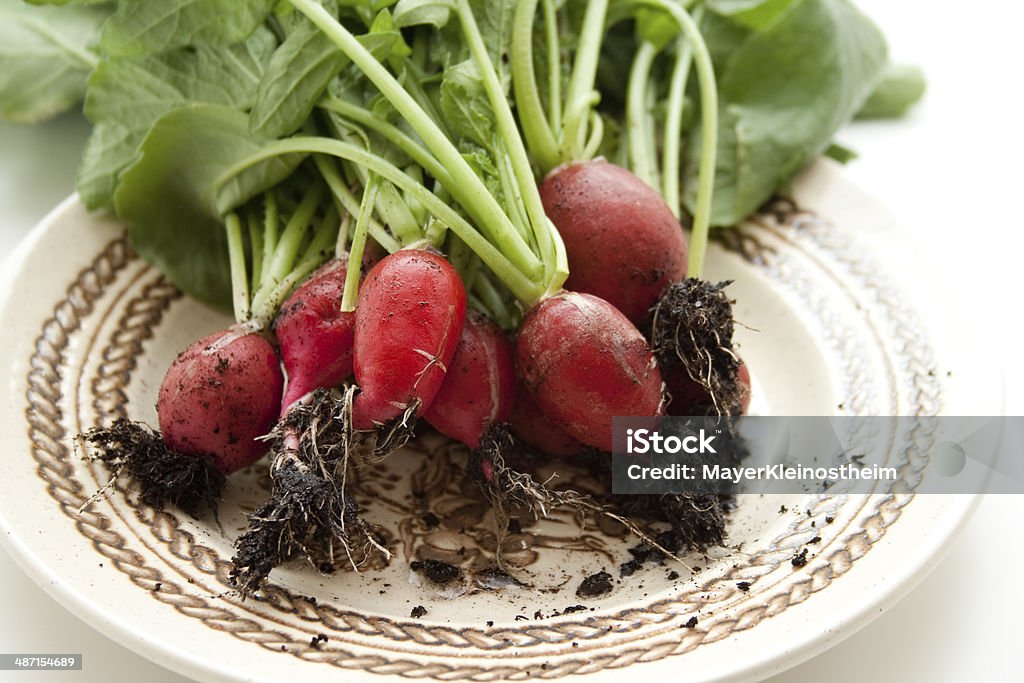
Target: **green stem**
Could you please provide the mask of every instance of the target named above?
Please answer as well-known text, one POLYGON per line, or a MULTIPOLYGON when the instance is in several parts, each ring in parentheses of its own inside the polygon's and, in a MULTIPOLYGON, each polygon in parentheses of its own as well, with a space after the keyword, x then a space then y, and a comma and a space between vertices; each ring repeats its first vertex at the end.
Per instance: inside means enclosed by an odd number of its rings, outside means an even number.
MULTIPOLYGON (((358 215, 360 202, 346 185, 334 163, 332 157, 323 155, 314 155, 314 162, 336 201, 342 205, 347 216, 358 215)), ((398 250, 403 246, 393 238, 379 222, 371 219, 369 230, 370 236, 388 252, 392 253, 398 250)))
POLYGON ((561 90, 561 64, 557 15, 553 0, 542 0, 542 9, 544 17, 548 68, 548 96, 549 124, 552 131, 559 131, 562 127, 562 111, 559 105, 562 101, 561 90))
POLYGON ((315 268, 323 264, 328 258, 334 254, 340 228, 340 217, 338 211, 332 203, 315 229, 313 237, 296 269, 306 268, 310 263, 315 268))
POLYGON ((653 133, 649 126, 648 96, 650 76, 657 49, 651 42, 644 41, 635 54, 631 68, 627 88, 626 123, 632 172, 652 188, 658 187, 656 165, 656 161, 652 153, 653 133))
POLYGON ((512 223, 520 229, 520 234, 528 241, 532 239, 529 220, 517 182, 514 170, 511 166, 511 161, 508 154, 503 154, 499 151, 494 160, 496 164, 500 186, 505 199, 506 210, 512 219, 512 223))
POLYGON ((396 109, 448 170, 452 178, 449 191, 493 242, 502 244, 502 251, 521 273, 531 277, 541 270, 542 264, 527 246, 497 202, 454 145, 443 133, 435 122, 402 86, 351 33, 314 0, 287 0, 297 9, 309 18, 367 77, 396 109))
MULTIPOLYGON (((552 128, 548 123, 541 100, 536 77, 533 54, 533 27, 536 10, 539 0, 523 0, 516 5, 512 35, 511 54, 512 84, 520 122, 526 142, 533 157, 540 164, 543 174, 560 163, 559 149, 552 128)), ((551 99, 551 110, 559 109, 559 100, 551 99)))
POLYGON ((713 65, 709 51, 697 25, 689 14, 681 7, 666 0, 633 0, 640 5, 654 7, 668 12, 681 28, 693 50, 700 89, 702 130, 701 143, 701 154, 698 169, 698 188, 689 248, 688 276, 697 278, 701 276, 708 240, 715 178, 718 130, 718 95, 713 65))
POLYGON ((251 290, 256 290, 259 286, 262 274, 262 266, 264 258, 264 253, 263 232, 261 228, 260 221, 251 208, 247 213, 247 225, 251 251, 252 272, 250 281, 251 283, 251 290))
POLYGON ((603 141, 604 127, 604 120, 598 112, 592 110, 590 114, 591 123, 590 126, 590 135, 582 153, 582 159, 587 160, 593 159, 597 154, 603 141))
POLYGON ((254 280, 254 288, 257 292, 262 288, 264 280, 270 271, 272 259, 277 247, 278 241, 279 216, 276 196, 273 191, 266 191, 264 195, 264 247, 259 280, 254 280))
POLYGON ((400 242, 407 244, 424 239, 423 229, 412 214, 408 204, 393 185, 383 185, 378 190, 376 211, 384 223, 389 226, 400 242))
MULTIPOLYGON (((594 89, 604 26, 608 7, 608 0, 592 0, 588 2, 579 36, 573 67, 568 86, 565 104, 565 120, 566 132, 570 127, 579 131, 588 117, 589 105, 581 108, 580 103, 585 100, 589 102, 594 89), (578 117, 575 123, 571 123, 571 117, 578 117)), ((577 135, 570 137, 567 133, 562 140, 562 161, 569 162, 578 159, 577 135)))
POLYGON ((484 272, 479 274, 474 284, 473 291, 500 327, 507 330, 517 328, 518 316, 494 283, 490 280, 489 274, 484 272))
POLYGON ((452 184, 452 178, 443 165, 419 143, 392 124, 364 108, 333 96, 327 96, 318 104, 322 108, 349 119, 376 132, 407 154, 431 175, 446 184, 452 184))
POLYGON ((284 229, 274 254, 269 273, 271 287, 276 287, 288 274, 292 270, 297 254, 305 236, 306 231, 318 207, 324 192, 323 185, 316 183, 307 191, 284 229))
POLYGON ((681 207, 679 186, 680 178, 682 126, 685 101, 685 93, 693 59, 693 51, 688 41, 682 36, 677 42, 677 54, 670 80, 670 88, 668 96, 664 133, 662 157, 662 194, 671 209, 678 219, 681 207))
POLYGON ((250 319, 250 309, 249 286, 246 268, 241 222, 237 214, 233 212, 227 215, 225 223, 228 243, 234 312, 236 323, 242 323, 250 319))
POLYGON ((358 299, 358 289, 362 259, 370 220, 376 201, 376 197, 379 185, 378 176, 371 174, 365 187, 356 223, 346 276, 341 307, 342 312, 351 312, 355 310, 358 299))
MULTIPOLYGON (((216 188, 254 165, 283 154, 298 153, 326 154, 343 159, 364 167, 413 195, 434 216, 447 224, 450 230, 459 236, 504 283, 524 305, 531 306, 541 298, 543 287, 517 268, 505 254, 488 241, 449 205, 439 199, 428 189, 411 178, 406 173, 381 157, 355 145, 338 140, 326 138, 299 136, 265 143, 259 151, 237 163, 222 174, 213 184, 216 188)), ((561 251, 564 255, 564 244, 561 251)))
POLYGON ((351 214, 343 209, 342 205, 335 196, 339 211, 342 215, 340 221, 339 230, 335 246, 334 256, 339 259, 348 255, 348 240, 349 228, 351 221, 351 214))
POLYGON ((550 288, 552 282, 557 280, 559 288, 569 274, 559 272, 556 256, 557 250, 555 243, 562 240, 547 220, 529 159, 506 95, 492 63, 468 0, 456 0, 465 38, 471 54, 478 65, 486 92, 495 116, 498 132, 505 145, 533 233, 542 256, 545 273, 545 283, 550 288))

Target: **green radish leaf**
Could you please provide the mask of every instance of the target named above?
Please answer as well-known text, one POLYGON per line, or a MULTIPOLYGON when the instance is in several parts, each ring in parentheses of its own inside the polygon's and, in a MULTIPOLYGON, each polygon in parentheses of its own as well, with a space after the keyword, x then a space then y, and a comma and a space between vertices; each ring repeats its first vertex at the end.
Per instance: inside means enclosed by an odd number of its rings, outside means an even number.
POLYGON ((373 54, 378 61, 401 60, 411 54, 411 49, 405 41, 397 25, 391 15, 386 9, 376 15, 368 33, 358 37, 363 46, 373 54))
POLYGON ((751 28, 760 29, 768 27, 794 6, 804 0, 707 0, 706 5, 712 12, 729 17, 733 20, 743 25, 751 28))
POLYGON ((844 165, 857 158, 859 154, 855 151, 838 143, 833 143, 822 153, 826 156, 844 165))
POLYGON ((103 28, 101 46, 106 53, 113 56, 134 56, 157 53, 182 46, 207 44, 228 45, 243 41, 268 17, 277 0, 249 0, 245 2, 234 0, 132 0, 119 3, 119 8, 103 28))
POLYGON ((648 9, 638 12, 636 20, 637 32, 643 40, 652 44, 660 51, 679 36, 680 30, 674 18, 666 12, 648 9))
POLYGON ((81 100, 85 92, 86 81, 97 60, 91 49, 99 36, 101 26, 111 12, 106 7, 34 7, 15 0, 0 0, 0 118, 17 123, 33 123, 47 119, 71 108, 81 100))
MULTIPOLYGON (((877 27, 846 0, 803 0, 769 28, 754 33, 729 57, 719 77, 720 127, 716 189, 712 218, 713 225, 734 225, 750 214, 814 158, 827 148, 835 131, 854 117, 878 83, 886 63, 886 44, 877 27)), ((695 126, 690 135, 686 196, 687 207, 692 211, 695 200, 701 126, 695 126)))
POLYGON ((250 114, 250 128, 255 136, 278 137, 294 132, 305 122, 330 81, 338 74, 348 61, 324 33, 310 23, 306 22, 298 25, 276 50, 258 86, 255 103, 250 114))
POLYGON ((135 160, 139 145, 155 120, 172 109, 190 103, 210 103, 245 110, 249 109, 276 42, 269 29, 259 29, 244 43, 225 48, 200 47, 178 49, 161 54, 132 58, 105 58, 91 77, 84 110, 94 127, 83 154, 75 185, 83 201, 90 209, 110 205, 121 171, 135 160))
POLYGON ((886 70, 882 81, 862 108, 857 114, 858 119, 897 118, 902 116, 925 95, 927 84, 923 73, 920 67, 890 64, 886 70))
POLYGON ((450 0, 400 0, 394 8, 394 18, 396 25, 402 28, 420 25, 428 25, 438 29, 445 27, 450 21, 453 4, 450 0))
POLYGON ((259 151, 261 143, 250 136, 246 114, 232 109, 213 105, 189 105, 167 112, 155 122, 140 146, 138 160, 124 171, 115 196, 116 211, 129 225, 129 235, 136 250, 186 293, 214 306, 229 310, 231 303, 231 284, 223 215, 249 198, 281 181, 294 171, 301 158, 295 155, 259 163, 222 187, 216 183, 230 168, 259 151))
POLYGON ((496 121, 485 90, 480 73, 475 62, 468 60, 450 67, 446 70, 440 91, 440 102, 442 114, 449 129, 456 138, 465 138, 484 148, 492 148, 496 129, 496 121))

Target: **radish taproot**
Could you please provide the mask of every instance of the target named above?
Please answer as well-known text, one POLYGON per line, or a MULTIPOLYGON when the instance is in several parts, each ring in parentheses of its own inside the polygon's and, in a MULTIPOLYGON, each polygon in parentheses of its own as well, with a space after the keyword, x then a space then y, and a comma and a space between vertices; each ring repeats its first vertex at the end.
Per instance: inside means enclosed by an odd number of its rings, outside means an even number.
POLYGON ((608 452, 612 450, 612 418, 618 416, 652 416, 663 414, 663 379, 645 338, 622 313, 608 302, 589 294, 563 292, 542 301, 524 317, 518 341, 518 366, 523 382, 544 413, 573 437, 583 443, 608 452))
POLYGON ((167 372, 160 389, 157 410, 160 430, 169 448, 187 455, 210 455, 219 471, 227 475, 247 466, 266 452, 266 445, 257 439, 269 432, 274 424, 281 401, 283 382, 279 358, 270 342, 262 335, 233 328, 206 337, 194 343, 178 356, 167 372))
POLYGON ((518 386, 514 408, 509 423, 512 434, 524 443, 548 455, 562 457, 575 455, 584 450, 585 446, 548 417, 544 413, 533 398, 529 390, 520 382, 518 386))
POLYGON ((341 311, 347 268, 346 258, 336 258, 321 267, 285 301, 274 323, 273 328, 287 375, 287 384, 281 406, 282 417, 301 398, 315 389, 336 387, 353 373, 354 313, 341 311))
POLYGON ((679 222, 663 198, 653 189, 628 170, 600 159, 558 167, 547 176, 540 187, 544 208, 565 242, 570 274, 565 284, 566 289, 593 294, 612 304, 634 323, 639 323, 645 318, 665 287, 686 277, 687 245, 679 222))
MULTIPOLYGON (((675 365, 663 370, 667 392, 670 398, 666 413, 673 416, 697 416, 715 413, 714 403, 703 382, 692 379, 682 365, 675 365)), ((742 360, 736 374, 739 392, 738 403, 738 415, 746 414, 751 400, 751 379, 748 366, 742 360)))
POLYGON ((84 433, 82 439, 94 447, 94 457, 107 463, 118 474, 125 471, 138 482, 143 500, 152 506, 176 505, 195 515, 203 508, 216 509, 227 476, 261 458, 268 448, 260 438, 272 430, 280 404, 284 380, 276 351, 264 336, 236 326, 198 340, 175 358, 160 387, 157 409, 160 432, 122 418, 106 428, 95 428, 84 433))
POLYGON ((516 398, 515 360, 513 347, 500 328, 484 316, 471 310, 467 312, 461 340, 457 347, 444 380, 429 409, 423 412, 423 417, 438 431, 473 448, 478 448, 482 434, 494 424, 505 422, 510 418, 516 398))
POLYGON ((355 323, 354 372, 360 391, 353 404, 353 425, 358 430, 375 429, 402 418, 408 413, 416 414, 428 409, 443 382, 462 333, 466 308, 466 293, 458 272, 441 256, 432 252, 408 248, 385 257, 368 273, 360 290, 355 323))

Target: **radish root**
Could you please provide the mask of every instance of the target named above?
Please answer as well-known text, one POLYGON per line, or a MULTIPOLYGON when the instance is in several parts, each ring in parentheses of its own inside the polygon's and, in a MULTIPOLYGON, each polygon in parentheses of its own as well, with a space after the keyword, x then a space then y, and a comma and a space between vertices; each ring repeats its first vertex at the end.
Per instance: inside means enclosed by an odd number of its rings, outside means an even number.
POLYGON ((651 336, 651 347, 664 374, 674 367, 681 366, 692 380, 702 386, 710 398, 710 405, 701 406, 708 414, 727 417, 741 415, 746 389, 739 380, 740 362, 733 348, 732 340, 734 327, 732 308, 734 302, 725 295, 724 290, 732 281, 713 283, 691 278, 667 287, 652 311, 651 336))
POLYGON ((643 543, 650 546, 689 569, 692 568, 675 553, 687 544, 674 542, 674 538, 653 535, 636 523, 629 515, 621 514, 610 506, 597 502, 592 496, 572 490, 556 490, 546 486, 551 480, 539 482, 527 473, 515 470, 506 463, 505 454, 514 453, 523 449, 505 425, 495 425, 483 435, 479 448, 473 451, 469 466, 485 495, 492 504, 496 526, 496 564, 503 571, 510 571, 502 556, 503 543, 508 534, 512 510, 524 510, 537 518, 546 517, 555 507, 566 507, 574 510, 582 517, 589 513, 601 515, 620 523, 643 543))
POLYGON ((251 515, 248 529, 237 539, 231 579, 244 597, 258 590, 272 569, 295 556, 301 556, 322 573, 332 573, 343 560, 356 571, 376 557, 388 560, 391 556, 385 536, 379 528, 362 519, 348 480, 350 469, 366 462, 361 433, 352 430, 352 404, 357 388, 351 385, 342 392, 319 389, 289 412, 273 434, 275 457, 271 467, 272 491, 271 498, 251 515))
POLYGON ((213 458, 183 455, 168 448, 159 433, 146 425, 119 418, 108 428, 94 428, 77 437, 87 444, 90 458, 104 462, 113 474, 110 482, 89 498, 82 509, 99 499, 117 478, 128 472, 138 483, 144 504, 159 508, 174 504, 195 517, 203 510, 216 511, 225 483, 225 477, 213 464, 213 458))

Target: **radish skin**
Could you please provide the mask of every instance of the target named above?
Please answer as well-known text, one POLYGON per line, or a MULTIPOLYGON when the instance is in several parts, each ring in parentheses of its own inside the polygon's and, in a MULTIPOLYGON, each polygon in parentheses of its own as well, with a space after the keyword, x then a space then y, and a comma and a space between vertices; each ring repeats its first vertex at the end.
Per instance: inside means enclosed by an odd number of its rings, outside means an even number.
POLYGON ((481 435, 492 425, 508 421, 516 398, 516 383, 514 353, 513 347, 500 328, 486 317, 474 311, 468 311, 462 335, 443 383, 428 410, 422 416, 441 433, 474 448, 479 447, 481 435))
POLYGON ((283 378, 277 353, 266 337, 236 328, 209 335, 194 343, 177 357, 166 374, 160 389, 157 407, 160 430, 169 449, 183 454, 211 456, 216 467, 222 474, 230 474, 252 463, 266 452, 267 446, 257 439, 270 431, 275 422, 281 402, 283 378))
POLYGON ((545 415, 532 397, 528 389, 520 383, 513 412, 509 420, 512 433, 519 439, 530 446, 548 455, 559 457, 568 457, 579 453, 586 447, 545 415))
POLYGON ((353 349, 355 314, 340 311, 348 263, 343 259, 333 259, 320 268, 286 300, 274 324, 274 331, 278 341, 281 358, 287 374, 287 383, 281 407, 281 416, 285 415, 296 401, 317 388, 330 388, 338 385, 353 373, 353 349))
MULTIPOLYGON (((663 372, 670 400, 667 410, 668 414, 674 416, 689 416, 695 414, 704 414, 700 409, 713 404, 706 388, 699 383, 692 380, 683 366, 674 366, 670 370, 663 372)), ((751 400, 751 379, 748 366, 741 361, 738 370, 738 377, 737 382, 742 392, 740 403, 741 414, 746 414, 751 400)))
POLYGON ((604 451, 612 451, 612 418, 616 416, 650 416, 663 414, 662 377, 646 340, 631 322, 611 304, 593 295, 573 292, 561 292, 541 302, 527 313, 520 330, 518 345, 518 365, 523 382, 542 411, 575 439, 604 451))
POLYGON ((543 181, 540 191, 545 211, 562 236, 569 262, 569 276, 564 289, 592 294, 612 304, 635 324, 644 320, 666 286, 687 276, 687 245, 680 224, 662 197, 630 171, 601 159, 575 163, 555 169, 543 181))
POLYGON ((374 429, 397 418, 418 402, 419 413, 428 409, 444 380, 462 333, 466 308, 466 292, 458 273, 441 255, 423 250, 405 249, 385 257, 367 275, 360 291, 355 317, 354 373, 361 390, 353 404, 353 424, 358 431, 374 429))

